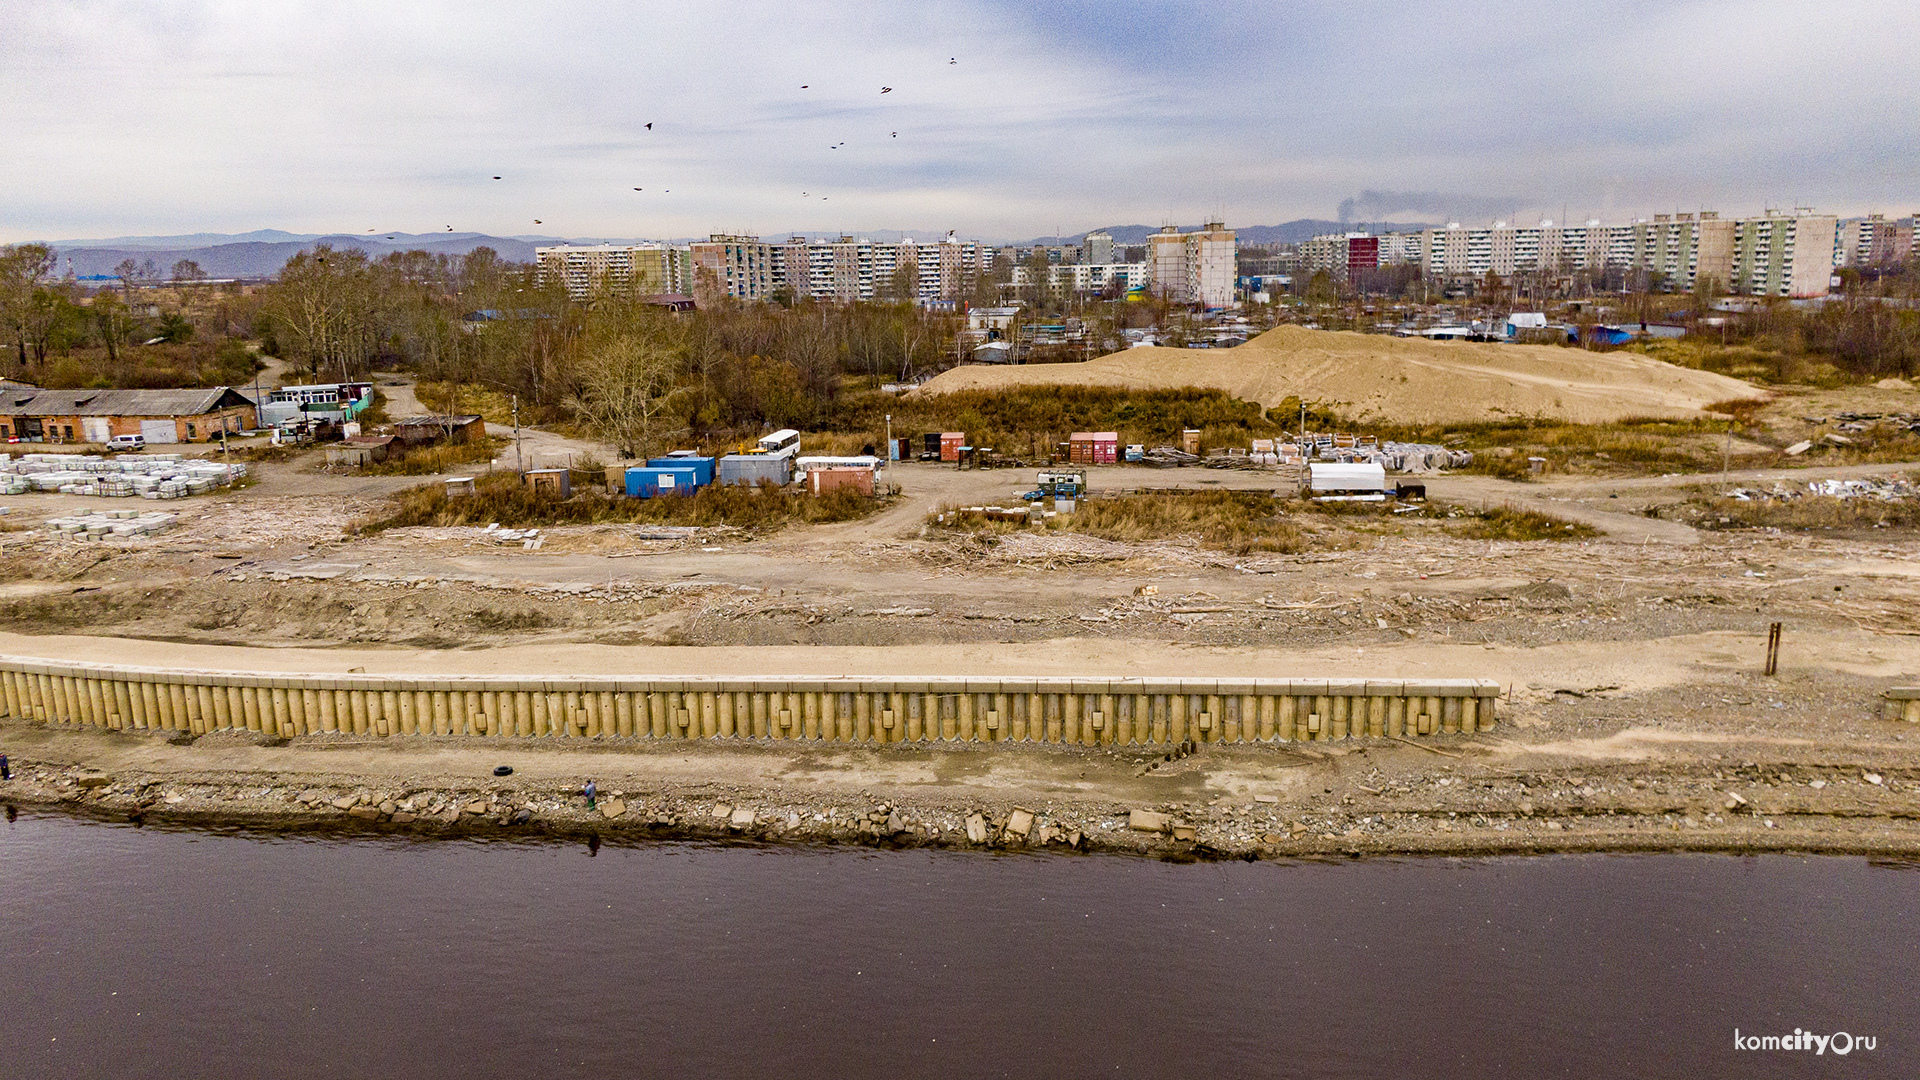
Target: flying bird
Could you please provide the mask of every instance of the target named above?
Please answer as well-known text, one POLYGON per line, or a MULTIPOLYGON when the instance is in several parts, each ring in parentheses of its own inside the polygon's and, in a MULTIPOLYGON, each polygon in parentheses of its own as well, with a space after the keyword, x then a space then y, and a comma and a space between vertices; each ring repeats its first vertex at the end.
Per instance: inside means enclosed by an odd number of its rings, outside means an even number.
POLYGON ((654 125, 650 122, 645 125, 645 129, 650 131, 654 125))
POLYGON ((957 57, 950 57, 950 65, 957 64, 957 57))
POLYGON ((892 92, 893 87, 883 86, 880 92, 883 94, 892 92))
POLYGON ((543 224, 543 222, 539 219, 534 219, 534 223, 537 224, 543 224))
POLYGON ((644 188, 636 187, 632 190, 638 191, 642 191, 643 189, 644 188))
POLYGON ((447 227, 447 231, 452 232, 450 231, 454 231, 453 226, 449 225, 447 227))
POLYGON ((896 131, 891 133, 892 138, 898 138, 898 132, 896 131))
POLYGON ((801 89, 808 89, 810 85, 806 84, 802 84, 801 89))
POLYGON ((502 179, 502 177, 497 175, 492 177, 492 179, 497 181, 502 179))

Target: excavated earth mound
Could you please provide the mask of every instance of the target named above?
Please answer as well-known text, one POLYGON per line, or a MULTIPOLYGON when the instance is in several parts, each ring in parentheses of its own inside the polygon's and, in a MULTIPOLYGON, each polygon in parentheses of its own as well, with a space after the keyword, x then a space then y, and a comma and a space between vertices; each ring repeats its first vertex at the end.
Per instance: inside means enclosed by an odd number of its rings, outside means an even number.
POLYGON ((1210 387, 1272 408, 1291 395, 1351 418, 1416 423, 1454 423, 1527 417, 1599 424, 1631 418, 1693 418, 1711 403, 1767 396, 1745 381, 1676 366, 1630 352, 1596 352, 1552 346, 1438 342, 1280 326, 1230 350, 1139 347, 1080 363, 1012 367, 966 366, 945 372, 914 392, 923 394, 1036 385, 1103 386, 1136 389, 1210 387))

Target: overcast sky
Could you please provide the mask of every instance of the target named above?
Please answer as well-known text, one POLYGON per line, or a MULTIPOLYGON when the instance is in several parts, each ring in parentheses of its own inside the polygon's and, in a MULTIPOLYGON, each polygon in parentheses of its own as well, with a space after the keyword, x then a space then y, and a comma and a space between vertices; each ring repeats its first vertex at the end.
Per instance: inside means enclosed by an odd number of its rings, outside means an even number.
POLYGON ((1799 204, 1842 213, 1920 211, 1920 4, 1909 0, 1309 2, 1250 4, 942 0, 865 4, 684 0, 668 3, 327 0, 317 3, 0 0, 0 241, 280 228, 306 232, 388 230, 667 237, 718 231, 937 229, 1000 239, 1122 223, 1195 222, 1214 213, 1239 226, 1348 213, 1366 219, 1604 218, 1700 207, 1741 214, 1799 204))

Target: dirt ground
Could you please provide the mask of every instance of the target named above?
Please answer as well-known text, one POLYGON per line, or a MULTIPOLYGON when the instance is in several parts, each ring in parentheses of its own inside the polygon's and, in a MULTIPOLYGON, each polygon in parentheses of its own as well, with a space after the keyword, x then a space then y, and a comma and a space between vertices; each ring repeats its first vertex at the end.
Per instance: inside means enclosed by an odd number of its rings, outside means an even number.
MULTIPOLYGON (((945 746, 877 749, 761 744, 313 738, 276 746, 227 732, 180 744, 158 737, 0 723, 15 772, 6 799, 125 818, 452 832, 523 829, 908 844, 1059 845, 1171 855, 1700 848, 1896 852, 1920 851, 1920 729, 1882 718, 1882 693, 1920 682, 1920 535, 1894 528, 1852 534, 1698 530, 1645 516, 1646 507, 1723 484, 1720 476, 1552 477, 1525 485, 1475 475, 1427 478, 1436 504, 1522 504, 1596 526, 1603 535, 1580 542, 1463 541, 1431 517, 1309 521, 1305 553, 1233 555, 1178 536, 1141 544, 1029 531, 986 540, 924 528, 936 507, 1011 501, 1032 474, 898 465, 899 502, 867 520, 759 535, 732 530, 676 532, 629 525, 552 528, 535 549, 476 528, 401 529, 360 537, 346 530, 415 478, 327 477, 300 461, 262 464, 250 490, 166 504, 180 525, 151 539, 78 543, 33 527, 57 513, 108 508, 107 500, 37 494, 7 499, 0 542, 0 653, 231 670, 490 673, 1016 674, 1484 677, 1509 688, 1496 731, 1413 746, 1393 741, 1217 748, 1174 760, 1140 750, 945 746), (619 796, 620 814, 589 813, 576 791, 587 776, 619 796), (1785 627, 1779 675, 1761 675, 1767 627, 1785 627), (1129 828, 1134 810, 1164 814, 1193 834, 1129 828)), ((1093 490, 1275 487, 1268 471, 1092 469, 1093 490)), ((1914 471, 1914 463, 1731 474, 1728 485, 1914 471)))

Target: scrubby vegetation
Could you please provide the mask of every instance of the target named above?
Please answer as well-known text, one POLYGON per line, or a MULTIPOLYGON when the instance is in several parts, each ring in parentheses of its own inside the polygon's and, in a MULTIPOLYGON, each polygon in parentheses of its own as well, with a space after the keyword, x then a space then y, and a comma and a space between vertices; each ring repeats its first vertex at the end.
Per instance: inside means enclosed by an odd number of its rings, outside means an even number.
POLYGON ((1592 538, 1600 534, 1593 527, 1537 511, 1504 505, 1475 511, 1455 512, 1461 520, 1453 531, 1462 538, 1480 540, 1533 541, 1562 541, 1592 538))
POLYGON ((362 534, 403 526, 463 526, 497 524, 508 527, 625 523, 695 526, 728 526, 769 532, 792 524, 816 524, 857 520, 886 507, 888 500, 842 491, 816 497, 793 488, 724 486, 710 485, 691 495, 642 499, 611 495, 597 489, 577 490, 570 498, 560 499, 525 486, 515 472, 489 474, 476 479, 476 494, 448 497, 441 482, 412 488, 395 495, 387 512, 356 524, 362 534))
POLYGON ((504 439, 489 437, 472 439, 459 443, 442 443, 408 449, 383 461, 353 471, 361 475, 385 475, 408 476, 435 475, 463 466, 491 462, 508 442, 504 439))

